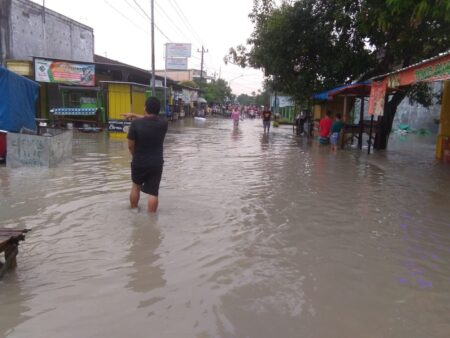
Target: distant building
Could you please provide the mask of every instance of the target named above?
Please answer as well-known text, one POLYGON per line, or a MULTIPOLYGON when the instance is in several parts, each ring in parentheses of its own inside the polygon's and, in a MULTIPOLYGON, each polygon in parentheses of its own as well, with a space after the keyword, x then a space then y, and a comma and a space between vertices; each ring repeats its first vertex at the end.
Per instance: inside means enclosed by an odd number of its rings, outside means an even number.
POLYGON ((94 37, 93 28, 89 27, 28 0, 0 0, 0 64, 22 75, 28 76, 32 75, 30 62, 34 56, 56 59, 71 60, 81 62, 94 62, 94 37), (19 61, 28 61, 23 63, 19 61))

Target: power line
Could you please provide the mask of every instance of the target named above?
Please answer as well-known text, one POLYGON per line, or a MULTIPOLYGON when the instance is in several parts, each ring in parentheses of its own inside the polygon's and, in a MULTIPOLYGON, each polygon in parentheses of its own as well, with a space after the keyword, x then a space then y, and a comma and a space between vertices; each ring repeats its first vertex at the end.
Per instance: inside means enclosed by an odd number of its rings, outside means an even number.
POLYGON ((202 39, 200 37, 196 32, 193 27, 188 20, 181 9, 178 5, 175 0, 169 0, 169 3, 172 7, 185 26, 195 39, 202 45, 203 45, 202 39))
POLYGON ((146 33, 148 33, 147 30, 146 30, 141 27, 137 25, 129 18, 112 5, 106 0, 104 0, 104 2, 120 15, 134 26, 139 29, 146 33))
POLYGON ((134 7, 132 5, 129 1, 130 0, 125 0, 125 1, 132 10, 139 15, 144 19, 147 20, 147 17, 144 15, 134 7))
POLYGON ((189 39, 181 29, 174 23, 170 17, 160 5, 156 2, 155 3, 159 9, 165 16, 167 19, 173 26, 176 30, 188 40, 190 40, 189 39))
MULTIPOLYGON (((139 4, 136 0, 133 0, 134 2, 139 8, 142 12, 150 21, 150 22, 152 21, 150 17, 145 11, 139 4)), ((153 23, 154 25, 163 36, 170 42, 173 41, 155 24, 157 23, 153 23)))

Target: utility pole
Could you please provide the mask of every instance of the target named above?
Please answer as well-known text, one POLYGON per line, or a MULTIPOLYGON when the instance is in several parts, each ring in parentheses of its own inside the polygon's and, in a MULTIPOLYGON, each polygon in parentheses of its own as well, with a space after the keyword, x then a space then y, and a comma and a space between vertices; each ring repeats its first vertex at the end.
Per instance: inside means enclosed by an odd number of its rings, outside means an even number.
POLYGON ((203 73, 204 57, 204 53, 207 53, 208 51, 207 49, 205 50, 202 44, 201 50, 197 50, 197 52, 201 53, 201 70, 200 79, 200 83, 203 83, 203 73))
POLYGON ((154 0, 151 0, 151 53, 152 73, 151 81, 152 91, 152 96, 156 97, 155 82, 155 54, 154 27, 154 0))

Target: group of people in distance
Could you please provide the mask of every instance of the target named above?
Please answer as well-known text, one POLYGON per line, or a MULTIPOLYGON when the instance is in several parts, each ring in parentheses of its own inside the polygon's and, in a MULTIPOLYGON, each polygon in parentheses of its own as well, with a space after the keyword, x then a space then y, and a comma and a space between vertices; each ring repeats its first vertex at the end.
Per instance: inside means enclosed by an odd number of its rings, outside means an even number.
POLYGON ((339 138, 341 132, 344 125, 341 119, 341 116, 340 112, 335 115, 335 120, 332 119, 332 113, 329 111, 327 111, 326 116, 321 119, 319 123, 319 144, 326 144, 331 143, 331 150, 336 152, 339 138))
MULTIPOLYGON (((124 118, 128 120, 132 120, 127 136, 128 140, 128 148, 132 157, 131 166, 131 175, 132 185, 129 198, 131 208, 137 208, 141 191, 148 194, 147 210, 152 213, 156 212, 158 207, 158 196, 164 161, 163 156, 163 144, 168 128, 168 124, 167 119, 159 115, 161 106, 159 100, 155 97, 150 97, 145 101, 144 111, 144 115, 140 115, 132 113, 123 114, 124 118)), ((328 111, 325 117, 320 120, 319 127, 319 143, 324 144, 331 143, 333 151, 336 151, 340 133, 344 125, 341 119, 341 114, 337 113, 333 122, 332 113, 328 111)), ((269 133, 272 115, 271 111, 266 105, 261 113, 261 117, 263 122, 264 133, 269 133)), ((240 116, 240 112, 236 107, 232 112, 231 117, 235 125, 239 124, 240 116)), ((300 115, 299 119, 307 117, 300 115)))
MULTIPOLYGON (((268 133, 270 129, 270 124, 272 116, 272 113, 270 109, 266 106, 265 106, 263 111, 260 114, 261 117, 263 122, 264 133, 268 133)), ((235 107, 232 108, 231 116, 230 116, 233 122, 234 126, 237 126, 242 117, 239 108, 235 107)))

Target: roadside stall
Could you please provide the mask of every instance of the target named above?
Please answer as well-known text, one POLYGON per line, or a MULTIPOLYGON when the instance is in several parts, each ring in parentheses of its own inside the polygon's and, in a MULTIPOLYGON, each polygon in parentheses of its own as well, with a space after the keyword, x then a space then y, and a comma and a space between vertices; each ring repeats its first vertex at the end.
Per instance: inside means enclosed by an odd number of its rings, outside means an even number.
POLYGON ((56 95, 48 95, 52 101, 47 103, 50 113, 49 120, 58 126, 73 127, 91 128, 100 129, 101 124, 105 122, 105 116, 100 88, 95 87, 95 65, 88 63, 76 63, 69 61, 34 58, 35 80, 45 84, 45 93, 53 93, 56 95))
MULTIPOLYGON (((143 115, 144 113, 145 100, 150 94, 151 90, 150 86, 137 83, 129 82, 105 81, 100 81, 100 84, 106 96, 107 108, 107 121, 109 136, 113 138, 125 138, 127 134, 131 122, 124 119, 122 115, 131 112, 136 114, 143 115)), ((156 87, 156 95, 163 104, 164 94, 164 87, 156 87)), ((162 104, 161 109, 165 106, 162 104)))
POLYGON ((62 106, 50 109, 52 121, 56 126, 77 127, 81 131, 99 131, 105 119, 101 92, 99 87, 85 87, 67 86, 59 85, 59 89, 61 97, 62 106))

